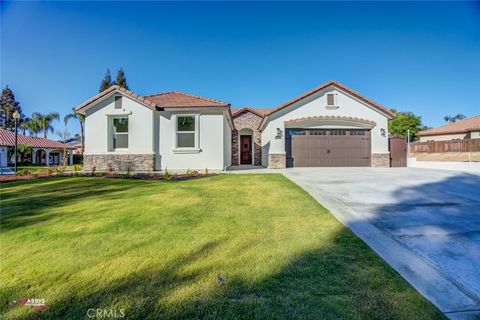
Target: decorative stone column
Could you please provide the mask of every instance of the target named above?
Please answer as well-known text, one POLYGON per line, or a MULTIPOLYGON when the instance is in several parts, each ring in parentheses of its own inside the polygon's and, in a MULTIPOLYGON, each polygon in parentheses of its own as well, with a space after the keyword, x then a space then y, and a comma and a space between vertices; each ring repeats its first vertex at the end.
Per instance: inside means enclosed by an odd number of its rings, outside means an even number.
POLYGON ((69 165, 73 165, 73 150, 70 150, 69 153, 69 165))
POLYGON ((268 168, 273 169, 282 169, 286 168, 286 154, 269 154, 268 157, 268 168))
POLYGON ((389 153, 372 153, 371 156, 371 166, 374 167, 390 167, 390 157, 389 153))

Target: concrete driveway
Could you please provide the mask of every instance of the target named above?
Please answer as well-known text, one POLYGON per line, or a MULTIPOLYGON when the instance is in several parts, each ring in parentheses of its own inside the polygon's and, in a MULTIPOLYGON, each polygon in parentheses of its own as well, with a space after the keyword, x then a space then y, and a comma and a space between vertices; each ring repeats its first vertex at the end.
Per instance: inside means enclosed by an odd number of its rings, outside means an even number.
POLYGON ((358 235, 420 292, 431 301, 451 319, 480 319, 480 175, 465 174, 451 171, 405 168, 293 168, 284 171, 284 175, 302 187, 327 208, 340 220, 358 235))

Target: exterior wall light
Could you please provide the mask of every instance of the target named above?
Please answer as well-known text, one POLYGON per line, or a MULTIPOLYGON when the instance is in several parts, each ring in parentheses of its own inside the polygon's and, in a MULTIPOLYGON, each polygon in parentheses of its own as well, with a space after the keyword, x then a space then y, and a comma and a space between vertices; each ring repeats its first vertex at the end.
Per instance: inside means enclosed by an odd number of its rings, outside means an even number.
POLYGON ((380 131, 382 136, 385 137, 386 135, 386 130, 383 128, 381 128, 380 131))
POLYGON ((283 133, 281 129, 279 128, 276 129, 277 132, 275 138, 276 139, 281 139, 282 137, 282 133, 283 133))

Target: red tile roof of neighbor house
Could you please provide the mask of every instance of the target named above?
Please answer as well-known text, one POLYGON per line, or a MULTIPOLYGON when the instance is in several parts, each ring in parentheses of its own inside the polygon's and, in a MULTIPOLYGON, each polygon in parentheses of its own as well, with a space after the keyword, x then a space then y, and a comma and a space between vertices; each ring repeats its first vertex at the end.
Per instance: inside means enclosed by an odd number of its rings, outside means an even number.
POLYGON ((138 95, 131 91, 117 85, 114 85, 82 103, 76 107, 76 112, 82 111, 85 107, 89 106, 94 102, 115 91, 126 95, 138 102, 152 109, 161 108, 171 108, 194 107, 229 107, 231 104, 212 99, 176 91, 162 93, 143 96, 138 95))
POLYGON ((420 136, 425 136, 438 135, 460 133, 464 133, 472 131, 480 131, 480 115, 479 115, 459 121, 454 122, 435 128, 418 132, 417 134, 420 136))
MULTIPOLYGON (((27 144, 33 148, 43 148, 60 149, 64 149, 64 144, 53 140, 42 138, 29 137, 19 133, 17 143, 20 144, 27 144)), ((0 129, 0 146, 8 146, 13 147, 15 144, 15 133, 4 129, 0 129)), ((76 147, 70 146, 67 144, 66 149, 73 149, 76 147)))
POLYGON ((267 116, 273 113, 291 105, 317 92, 330 86, 336 87, 350 94, 360 100, 370 105, 392 118, 395 116, 390 110, 384 107, 379 104, 368 98, 340 83, 334 80, 330 80, 316 87, 309 91, 308 91, 273 109, 267 114, 267 116))

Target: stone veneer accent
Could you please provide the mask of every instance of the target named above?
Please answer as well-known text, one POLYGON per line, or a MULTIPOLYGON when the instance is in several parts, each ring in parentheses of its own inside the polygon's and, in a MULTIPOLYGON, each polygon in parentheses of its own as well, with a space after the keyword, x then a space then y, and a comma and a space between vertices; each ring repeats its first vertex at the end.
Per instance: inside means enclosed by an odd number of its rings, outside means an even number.
POLYGON ((133 171, 153 171, 155 168, 155 154, 104 154, 102 155, 84 155, 84 171, 92 171, 94 166, 96 171, 127 171, 129 167, 133 171))
POLYGON ((268 168, 273 169, 281 169, 286 168, 286 154, 269 154, 268 157, 268 168))
POLYGON ((258 129, 261 122, 262 118, 255 114, 247 110, 238 115, 234 115, 234 123, 236 130, 232 131, 232 165, 239 165, 239 131, 243 129, 248 129, 252 130, 253 134, 252 140, 253 146, 253 155, 254 165, 261 166, 262 162, 261 141, 261 133, 258 129))
POLYGON ((388 154, 371 154, 371 166, 374 167, 390 167, 390 155, 388 154))

